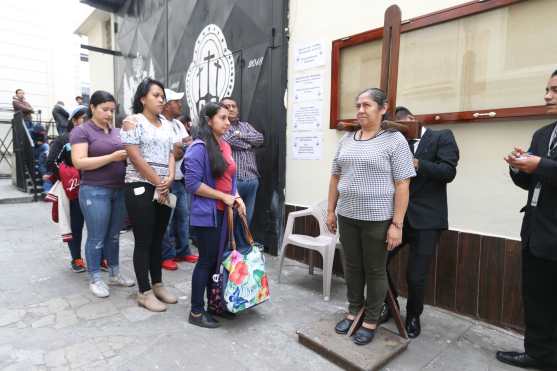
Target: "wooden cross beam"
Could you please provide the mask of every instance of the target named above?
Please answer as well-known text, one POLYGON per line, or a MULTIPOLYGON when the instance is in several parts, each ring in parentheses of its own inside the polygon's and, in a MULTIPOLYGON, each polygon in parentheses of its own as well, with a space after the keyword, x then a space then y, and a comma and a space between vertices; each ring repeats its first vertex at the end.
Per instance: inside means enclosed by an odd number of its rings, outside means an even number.
POLYGON ((387 95, 389 106, 387 113, 387 118, 394 120, 394 113, 396 106, 398 72, 400 43, 401 23, 401 9, 396 5, 391 5, 385 12, 383 37, 382 52, 381 78, 380 87, 387 95))

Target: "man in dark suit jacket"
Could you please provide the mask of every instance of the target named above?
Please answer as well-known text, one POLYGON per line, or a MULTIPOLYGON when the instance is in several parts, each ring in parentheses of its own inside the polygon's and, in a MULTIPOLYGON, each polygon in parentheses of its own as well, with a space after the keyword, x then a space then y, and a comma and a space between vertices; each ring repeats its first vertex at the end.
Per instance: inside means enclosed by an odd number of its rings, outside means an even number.
POLYGON ((69 114, 64 105, 63 101, 58 101, 53 108, 52 112, 52 116, 56 124, 58 135, 62 135, 67 131, 69 114))
MULTIPOLYGON (((513 182, 521 188, 528 191, 527 203, 523 208, 524 215, 521 232, 523 250, 522 271, 523 297, 526 327, 524 344, 525 352, 497 352, 497 360, 524 368, 530 367, 557 370, 557 121, 538 130, 534 133, 528 153, 518 147, 504 160, 511 166, 510 174, 513 182)), ((557 114, 557 69, 550 78, 546 90, 545 100, 548 114, 557 114)))
MULTIPOLYGON (((409 203, 405 219, 403 231, 403 242, 400 247, 390 253, 389 262, 404 246, 409 245, 409 252, 407 274, 408 291, 406 329, 409 337, 413 338, 418 337, 421 331, 420 316, 423 311, 426 281, 432 257, 433 257, 442 231, 448 228, 447 194, 446 185, 456 177, 456 169, 459 158, 459 150, 452 132, 448 130, 435 131, 421 127, 421 139, 409 140, 409 145, 414 157, 414 164, 417 176, 411 179, 409 203)), ((395 111, 396 121, 415 121, 414 115, 405 107, 397 107, 395 111)), ((389 276, 389 281, 392 291, 396 294, 396 290, 389 276)), ((385 307, 383 321, 388 313, 385 307)))

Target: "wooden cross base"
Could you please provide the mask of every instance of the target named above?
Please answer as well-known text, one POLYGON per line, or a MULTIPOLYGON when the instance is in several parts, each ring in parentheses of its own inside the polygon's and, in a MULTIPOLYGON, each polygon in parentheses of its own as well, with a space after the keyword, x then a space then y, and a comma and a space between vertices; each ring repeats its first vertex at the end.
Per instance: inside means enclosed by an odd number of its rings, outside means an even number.
MULTIPOLYGON (((399 333, 402 338, 408 339, 408 337, 400 315, 400 312, 395 300, 394 296, 390 288, 389 288, 387 292, 387 302, 390 312, 394 319, 399 333)), ((349 330, 347 334, 349 337, 353 335, 362 324, 364 316, 365 310, 363 306, 357 314, 352 325, 349 330)))

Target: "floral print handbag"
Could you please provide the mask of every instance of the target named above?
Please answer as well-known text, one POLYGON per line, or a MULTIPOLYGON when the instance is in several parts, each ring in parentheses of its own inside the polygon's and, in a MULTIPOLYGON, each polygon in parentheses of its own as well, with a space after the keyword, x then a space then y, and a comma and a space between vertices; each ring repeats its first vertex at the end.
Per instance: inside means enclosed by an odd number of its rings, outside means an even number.
POLYGON ((239 216, 242 223, 246 239, 250 247, 246 252, 241 252, 236 249, 236 243, 234 239, 233 216, 232 208, 229 207, 227 211, 228 229, 228 235, 231 248, 230 252, 222 262, 222 266, 226 271, 224 276, 226 277, 223 297, 228 311, 233 313, 237 313, 244 310, 259 304, 269 299, 270 295, 264 257, 258 246, 254 241, 244 216, 239 216))

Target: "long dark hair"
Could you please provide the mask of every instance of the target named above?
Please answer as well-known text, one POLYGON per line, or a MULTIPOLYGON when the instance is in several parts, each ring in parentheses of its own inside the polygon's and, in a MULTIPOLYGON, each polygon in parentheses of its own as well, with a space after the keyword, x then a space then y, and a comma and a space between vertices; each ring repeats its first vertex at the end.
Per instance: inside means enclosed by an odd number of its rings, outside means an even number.
POLYGON ((113 102, 116 103, 116 101, 113 95, 108 92, 101 90, 97 90, 91 95, 89 103, 88 110, 87 115, 88 113, 89 119, 93 117, 91 106, 95 107, 103 103, 109 102, 113 102))
POLYGON ((137 88, 133 99, 132 110, 134 114, 142 113, 144 109, 144 106, 140 99, 144 97, 149 93, 149 91, 152 85, 156 85, 160 87, 164 94, 164 85, 159 81, 150 78, 146 78, 139 84, 137 88))
POLYGON ((208 153, 212 176, 217 178, 222 176, 228 167, 228 165, 224 158, 219 145, 213 133, 212 129, 208 124, 209 119, 211 119, 217 114, 219 110, 227 108, 223 104, 210 102, 205 105, 201 111, 199 119, 197 137, 205 142, 206 148, 208 153))

